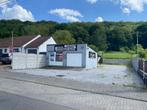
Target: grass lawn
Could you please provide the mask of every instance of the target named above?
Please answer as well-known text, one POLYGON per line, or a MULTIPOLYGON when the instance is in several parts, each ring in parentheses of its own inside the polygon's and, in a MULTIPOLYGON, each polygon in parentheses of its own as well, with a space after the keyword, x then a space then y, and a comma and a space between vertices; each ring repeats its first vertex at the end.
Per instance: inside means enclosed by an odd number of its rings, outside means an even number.
POLYGON ((103 58, 110 59, 131 59, 132 57, 132 55, 128 53, 118 52, 107 52, 103 54, 103 58))

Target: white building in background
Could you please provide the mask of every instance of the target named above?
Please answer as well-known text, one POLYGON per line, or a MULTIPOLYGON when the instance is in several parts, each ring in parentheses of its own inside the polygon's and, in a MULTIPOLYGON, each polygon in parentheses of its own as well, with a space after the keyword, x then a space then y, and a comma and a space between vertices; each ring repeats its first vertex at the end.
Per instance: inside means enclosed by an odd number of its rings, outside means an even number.
MULTIPOLYGON (((29 53, 37 54, 38 53, 45 53, 47 49, 46 45, 49 44, 56 44, 56 43, 52 37, 44 37, 40 35, 36 35, 38 36, 26 36, 14 37, 13 40, 13 52, 29 53)), ((3 38, 5 39, 0 39, 0 54, 8 53, 8 54, 12 52, 12 38, 3 38)))
POLYGON ((70 67, 77 67, 88 68, 86 69, 91 68, 96 68, 97 66, 97 53, 89 47, 88 48, 87 44, 73 44, 71 45, 47 45, 47 52, 48 62, 48 66, 53 66, 70 67))

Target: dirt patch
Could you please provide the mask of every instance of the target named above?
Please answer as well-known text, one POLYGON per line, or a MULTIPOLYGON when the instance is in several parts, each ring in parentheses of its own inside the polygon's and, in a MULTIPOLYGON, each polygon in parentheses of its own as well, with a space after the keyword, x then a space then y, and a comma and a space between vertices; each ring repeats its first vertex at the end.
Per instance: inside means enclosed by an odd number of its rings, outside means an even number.
POLYGON ((55 66, 50 66, 42 68, 43 69, 58 70, 72 70, 77 71, 81 71, 85 68, 81 68, 75 67, 77 68, 73 67, 67 67, 55 66))
POLYGON ((56 77, 64 77, 66 75, 56 75, 56 77))

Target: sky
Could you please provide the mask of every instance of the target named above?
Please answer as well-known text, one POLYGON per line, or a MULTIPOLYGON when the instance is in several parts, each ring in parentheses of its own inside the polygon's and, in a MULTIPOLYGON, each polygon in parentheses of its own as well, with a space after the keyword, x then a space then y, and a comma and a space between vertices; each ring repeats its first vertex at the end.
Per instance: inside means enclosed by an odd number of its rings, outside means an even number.
POLYGON ((18 19, 22 21, 34 21, 32 22, 44 20, 48 21, 65 22, 94 22, 115 21, 147 21, 147 0, 0 0, 0 19, 18 19))

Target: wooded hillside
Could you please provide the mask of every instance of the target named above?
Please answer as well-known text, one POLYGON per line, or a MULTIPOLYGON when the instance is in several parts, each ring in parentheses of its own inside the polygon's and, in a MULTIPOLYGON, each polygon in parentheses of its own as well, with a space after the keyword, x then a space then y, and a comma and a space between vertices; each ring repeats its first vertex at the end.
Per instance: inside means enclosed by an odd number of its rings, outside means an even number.
POLYGON ((138 34, 139 40, 139 44, 140 44, 145 48, 147 48, 147 22, 113 22, 93 23, 88 22, 84 23, 60 23, 48 21, 32 22, 23 22, 16 20, 8 20, 10 21, 1 20, 0 23, 0 38, 12 37, 11 36, 11 32, 13 31, 14 32, 14 36, 31 35, 36 35, 41 34, 42 36, 46 36, 53 35, 55 39, 58 43, 70 43, 68 44, 75 43, 86 43, 91 47, 96 50, 105 50, 112 51, 127 50, 135 48, 137 36, 137 32, 138 34))

